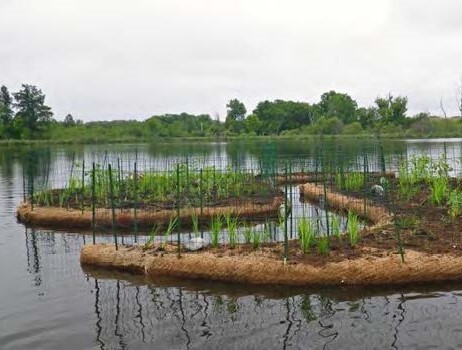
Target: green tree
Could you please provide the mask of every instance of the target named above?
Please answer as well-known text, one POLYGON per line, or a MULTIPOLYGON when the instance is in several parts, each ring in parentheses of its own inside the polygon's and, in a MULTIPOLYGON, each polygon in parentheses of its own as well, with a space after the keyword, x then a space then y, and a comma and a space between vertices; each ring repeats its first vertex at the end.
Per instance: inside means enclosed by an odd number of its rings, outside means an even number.
POLYGON ((40 128, 53 120, 53 114, 50 107, 45 104, 45 96, 40 89, 32 85, 24 84, 23 83, 22 88, 19 92, 13 94, 15 102, 14 105, 18 110, 14 118, 21 122, 34 136, 40 128))
POLYGON ((11 136, 11 131, 13 115, 12 102, 12 98, 6 86, 1 86, 0 91, 0 138, 7 138, 11 136))
POLYGON ((63 124, 66 126, 72 126, 76 125, 76 123, 72 115, 71 114, 67 114, 65 118, 64 119, 63 124))
POLYGON ((340 93, 334 91, 330 91, 325 93, 321 96, 321 100, 318 105, 322 114, 326 117, 330 118, 335 117, 337 118, 345 124, 357 121, 357 117, 356 113, 357 107, 357 102, 351 98, 348 94, 340 93))
POLYGON ((252 114, 250 115, 249 115, 245 121, 245 126, 246 132, 250 134, 261 135, 262 129, 262 124, 258 117, 256 115, 252 114))
POLYGON ((399 96, 395 98, 390 94, 384 98, 378 97, 375 101, 378 108, 378 112, 381 122, 385 124, 404 125, 406 121, 407 103, 408 102, 407 97, 403 97, 399 96))
POLYGON ((242 130, 243 122, 246 116, 246 109, 244 104, 237 99, 231 99, 226 106, 227 108, 227 114, 225 124, 228 129, 234 132, 239 132, 242 130))
POLYGON ((377 108, 373 107, 370 107, 366 108, 362 107, 357 110, 357 117, 359 122, 364 129, 372 128, 376 123, 376 122, 380 120, 380 116, 378 113, 377 108))
POLYGON ((262 133, 267 134, 274 134, 278 135, 283 131, 299 128, 305 125, 309 125, 317 119, 317 115, 315 109, 307 103, 290 101, 276 100, 272 102, 268 101, 263 101, 258 104, 253 113, 262 124, 262 133))

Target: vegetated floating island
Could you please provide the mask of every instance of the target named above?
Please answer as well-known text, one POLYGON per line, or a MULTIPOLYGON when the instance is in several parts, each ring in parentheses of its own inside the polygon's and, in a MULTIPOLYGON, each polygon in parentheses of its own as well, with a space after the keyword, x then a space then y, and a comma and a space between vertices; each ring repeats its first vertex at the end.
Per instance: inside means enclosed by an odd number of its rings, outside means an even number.
POLYGON ((90 229, 94 227, 110 227, 115 224, 118 230, 132 230, 135 226, 140 229, 150 229, 156 224, 158 228, 167 227, 171 218, 176 217, 184 229, 192 226, 192 217, 197 217, 200 222, 207 222, 213 217, 226 215, 237 216, 242 218, 265 217, 277 217, 278 211, 283 199, 282 193, 266 178, 259 178, 250 172, 228 169, 219 171, 213 167, 201 169, 192 168, 187 164, 178 166, 177 170, 165 171, 125 173, 98 167, 79 176, 72 176, 65 188, 40 190, 32 194, 30 199, 19 206, 17 212, 18 219, 26 224, 53 228, 90 229))
POLYGON ((81 264, 120 269, 146 274, 151 277, 164 276, 260 284, 304 285, 367 284, 401 284, 462 279, 462 233, 460 229, 462 222, 462 181, 449 176, 450 169, 445 158, 436 161, 425 156, 412 158, 399 166, 398 178, 384 177, 379 180, 364 173, 333 174, 325 184, 308 183, 300 186, 301 195, 307 200, 321 202, 329 209, 348 212, 347 232, 340 233, 338 224, 332 219, 329 236, 321 235, 315 231, 313 223, 306 218, 299 218, 298 239, 290 241, 286 251, 283 243, 263 243, 253 231, 244 245, 216 245, 198 252, 181 252, 181 257, 177 256, 179 247, 164 243, 141 246, 122 246, 117 250, 111 244, 87 245, 82 248, 81 264), (371 224, 361 229, 358 224, 359 215, 371 224), (287 263, 282 259, 285 255, 287 263))

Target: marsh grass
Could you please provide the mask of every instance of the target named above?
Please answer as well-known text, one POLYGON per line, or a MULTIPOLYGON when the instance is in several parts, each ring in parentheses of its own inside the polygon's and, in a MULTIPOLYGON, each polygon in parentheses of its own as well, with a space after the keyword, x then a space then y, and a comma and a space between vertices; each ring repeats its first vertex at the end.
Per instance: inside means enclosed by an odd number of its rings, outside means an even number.
POLYGON ((145 248, 147 248, 154 243, 155 240, 160 230, 160 226, 156 224, 154 224, 149 235, 149 237, 145 244, 145 248))
POLYGON ((319 254, 324 255, 328 253, 329 251, 330 246, 329 237, 325 236, 321 236, 316 239, 317 250, 319 254))
POLYGON ((358 216, 350 211, 348 213, 347 224, 347 228, 349 236, 349 239, 351 247, 353 247, 357 244, 359 237, 359 220, 358 216))
MULTIPOLYGON (((218 170, 214 167, 207 167, 200 169, 193 165, 187 163, 178 165, 177 171, 167 170, 153 172, 149 171, 137 173, 136 180, 133 174, 128 174, 119 173, 113 183, 114 198, 121 204, 130 204, 136 199, 139 203, 146 204, 160 202, 172 202, 178 198, 182 207, 198 207, 208 203, 233 198, 245 198, 257 195, 264 196, 275 192, 269 181, 262 179, 257 180, 251 172, 246 172, 229 168, 222 170, 218 170)), ((90 205, 92 198, 92 172, 87 172, 84 178, 86 183, 82 183, 81 173, 77 176, 71 175, 66 187, 57 191, 53 190, 45 190, 41 195, 35 194, 33 199, 37 202, 38 196, 42 205, 52 205, 54 197, 60 196, 59 201, 60 206, 82 202, 90 205)), ((95 199, 97 206, 107 207, 109 200, 108 196, 109 190, 109 173, 105 166, 96 165, 94 174, 95 182, 95 199)))
POLYGON ((449 182, 447 177, 443 176, 441 177, 437 177, 433 178, 430 184, 430 200, 433 204, 437 205, 441 205, 445 202, 449 195, 449 182))
POLYGON ((355 172, 356 173, 349 173, 345 174, 345 178, 344 183, 345 190, 355 192, 359 191, 363 186, 364 184, 364 174, 355 172))
POLYGON ((217 216, 212 218, 211 223, 211 243, 212 247, 217 248, 219 244, 219 236, 222 229, 223 222, 221 216, 217 216))
POLYGON ((413 156, 408 160, 404 160, 399 164, 398 173, 398 184, 399 186, 398 193, 401 198, 410 198, 420 191, 422 185, 427 184, 431 190, 430 200, 433 204, 440 205, 443 203, 449 194, 448 187, 448 174, 451 169, 444 155, 442 156, 436 161, 425 155, 420 156, 413 156))
POLYGON ((270 221, 268 220, 266 220, 264 226, 263 231, 261 234, 261 240, 263 243, 267 243, 270 242, 271 238, 271 230, 272 226, 270 221))
POLYGON ((238 222, 238 218, 236 217, 232 217, 230 213, 226 213, 224 214, 224 218, 227 228, 228 234, 229 244, 231 248, 235 248, 237 244, 238 234, 237 230, 238 222))
POLYGON ((448 201, 447 202, 449 215, 453 218, 460 216, 462 213, 462 193, 460 190, 456 189, 451 191, 448 197, 448 201))
POLYGON ((344 174, 341 172, 337 172, 335 175, 335 184, 338 190, 342 190, 345 186, 344 185, 344 174))
POLYGON ((199 221, 198 217, 194 212, 191 216, 192 227, 193 233, 196 237, 199 235, 199 221))
POLYGON ((246 244, 250 244, 251 243, 252 235, 252 227, 250 223, 246 223, 244 226, 244 231, 243 236, 244 234, 244 240, 246 244))
POLYGON ((252 244, 253 249, 255 249, 255 250, 259 248, 261 244, 261 233, 257 230, 252 230, 251 244, 252 244))
POLYGON ((307 254, 313 242, 315 235, 315 231, 312 224, 307 217, 301 217, 303 218, 299 219, 298 226, 298 236, 300 244, 300 247, 303 253, 307 254))
POLYGON ((338 216, 334 214, 331 214, 331 218, 332 230, 334 236, 338 238, 339 242, 340 240, 341 242, 342 234, 340 227, 340 220, 338 216))
POLYGON ((168 238, 173 232, 177 224, 178 220, 178 218, 176 217, 171 217, 169 221, 168 227, 164 233, 164 238, 162 246, 162 248, 166 248, 165 247, 168 242, 168 238))

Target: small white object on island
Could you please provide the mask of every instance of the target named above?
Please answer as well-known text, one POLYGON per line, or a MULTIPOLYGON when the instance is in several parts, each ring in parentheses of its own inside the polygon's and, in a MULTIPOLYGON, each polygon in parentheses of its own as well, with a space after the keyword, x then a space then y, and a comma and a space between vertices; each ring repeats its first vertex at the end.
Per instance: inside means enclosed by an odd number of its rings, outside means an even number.
POLYGON ((207 246, 209 244, 203 238, 199 237, 194 237, 189 240, 189 241, 184 243, 184 247, 186 250, 193 251, 197 251, 207 246))
POLYGON ((384 194, 384 188, 382 186, 378 185, 373 185, 370 190, 372 194, 377 194, 375 195, 383 196, 384 194))

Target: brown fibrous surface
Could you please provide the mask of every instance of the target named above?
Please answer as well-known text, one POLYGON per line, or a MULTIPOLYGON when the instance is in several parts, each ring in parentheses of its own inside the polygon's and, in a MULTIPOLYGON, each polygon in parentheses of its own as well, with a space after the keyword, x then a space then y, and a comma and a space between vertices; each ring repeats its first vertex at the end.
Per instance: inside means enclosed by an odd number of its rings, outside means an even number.
POLYGON ((225 248, 200 252, 182 252, 179 258, 176 253, 177 247, 169 246, 161 250, 152 247, 147 250, 140 246, 120 247, 117 251, 112 244, 85 245, 81 252, 81 264, 110 268, 144 274, 152 278, 167 276, 178 278, 197 279, 256 284, 304 286, 313 285, 366 285, 399 284, 462 279, 462 256, 451 254, 433 254, 412 250, 406 250, 404 263, 399 254, 372 247, 358 247, 351 257, 345 256, 341 259, 329 256, 317 256, 306 260, 302 257, 291 259, 285 264, 281 258, 282 247, 276 243, 254 251, 243 249, 239 251, 225 248))
MULTIPOLYGON (((237 200, 224 206, 220 206, 197 208, 181 208, 179 217, 182 226, 190 226, 192 218, 195 215, 201 222, 206 222, 211 220, 211 218, 228 214, 244 219, 272 217, 277 217, 279 207, 283 201, 283 197, 278 195, 270 198, 261 198, 242 200, 237 200)), ((92 211, 87 208, 83 210, 57 207, 34 207, 32 210, 30 203, 21 203, 17 210, 17 216, 20 221, 30 225, 63 229, 65 228, 76 229, 92 229, 92 211)), ((159 227, 163 227, 167 226, 170 220, 178 216, 176 209, 170 209, 148 210, 138 209, 136 217, 138 228, 152 228, 154 224, 159 227)), ((133 228, 135 220, 134 209, 117 209, 115 212, 115 222, 118 228, 122 229, 125 227, 133 228)), ((104 208, 96 210, 95 215, 95 222, 98 227, 112 227, 112 214, 111 209, 104 208)))

